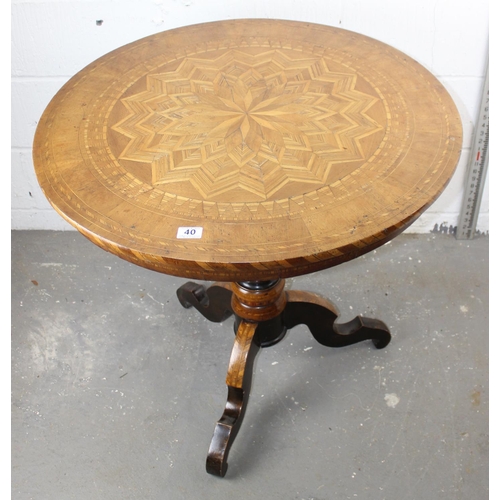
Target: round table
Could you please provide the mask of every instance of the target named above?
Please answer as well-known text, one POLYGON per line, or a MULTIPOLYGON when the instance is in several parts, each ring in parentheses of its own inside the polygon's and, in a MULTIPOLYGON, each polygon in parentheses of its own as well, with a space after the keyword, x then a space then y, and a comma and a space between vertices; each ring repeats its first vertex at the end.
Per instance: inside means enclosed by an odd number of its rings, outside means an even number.
POLYGON ((234 313, 236 336, 227 376, 228 402, 214 433, 207 460, 207 472, 223 476, 227 468, 227 453, 242 421, 250 388, 252 362, 259 348, 276 344, 295 324, 306 324, 318 342, 333 348, 371 338, 379 349, 387 345, 391 334, 380 320, 358 317, 346 324, 334 323, 338 313, 334 305, 313 293, 284 290, 284 279, 332 267, 372 250, 394 238, 416 220, 442 192, 456 168, 462 145, 461 119, 450 96, 437 79, 416 61, 386 44, 349 31, 303 22, 254 19, 215 22, 174 29, 138 40, 101 57, 70 79, 48 105, 36 129, 33 158, 39 184, 55 210, 95 244, 130 262, 165 274, 218 282, 207 288, 189 281, 177 291, 182 306, 195 307, 211 321, 221 321, 234 313))

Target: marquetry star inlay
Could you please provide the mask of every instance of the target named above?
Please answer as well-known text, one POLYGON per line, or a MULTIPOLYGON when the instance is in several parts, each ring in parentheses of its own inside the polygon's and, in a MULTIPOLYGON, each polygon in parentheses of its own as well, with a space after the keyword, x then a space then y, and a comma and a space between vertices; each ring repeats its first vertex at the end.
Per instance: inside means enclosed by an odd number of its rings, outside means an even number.
POLYGON ((242 50, 232 50, 212 59, 206 54, 184 58, 175 70, 147 76, 146 89, 120 99, 128 114, 111 128, 128 139, 118 158, 134 162, 141 162, 151 168, 151 185, 175 194, 188 187, 200 200, 219 201, 234 201, 234 192, 243 193, 246 201, 270 200, 303 192, 304 183, 314 190, 332 180, 337 166, 365 160, 374 150, 366 150, 369 136, 384 130, 384 123, 378 123, 369 113, 370 108, 380 101, 375 92, 369 94, 357 89, 357 75, 320 57, 295 55, 290 51, 269 49, 258 54, 246 53, 242 50))

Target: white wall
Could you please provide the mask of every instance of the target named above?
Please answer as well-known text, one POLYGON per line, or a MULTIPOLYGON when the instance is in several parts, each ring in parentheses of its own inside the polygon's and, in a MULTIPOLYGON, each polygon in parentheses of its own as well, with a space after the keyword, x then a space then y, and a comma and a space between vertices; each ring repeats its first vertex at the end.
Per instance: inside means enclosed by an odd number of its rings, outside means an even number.
MULTIPOLYGON (((124 44, 160 31, 196 23, 235 18, 279 18, 320 23, 355 31, 381 40, 408 54, 436 75, 454 99, 460 112, 464 127, 464 148, 457 172, 440 199, 410 228, 409 232, 430 232, 435 224, 456 225, 462 204, 463 186, 474 126, 476 121, 488 55, 488 0, 11 0, 12 74, 12 140, 11 157, 12 212, 11 228, 16 229, 72 229, 49 205, 37 184, 31 157, 31 147, 37 122, 49 100, 72 75, 98 57, 124 44), (97 20, 103 21, 99 27, 97 20)), ((486 184, 477 228, 483 232, 489 229, 488 183, 486 184)))

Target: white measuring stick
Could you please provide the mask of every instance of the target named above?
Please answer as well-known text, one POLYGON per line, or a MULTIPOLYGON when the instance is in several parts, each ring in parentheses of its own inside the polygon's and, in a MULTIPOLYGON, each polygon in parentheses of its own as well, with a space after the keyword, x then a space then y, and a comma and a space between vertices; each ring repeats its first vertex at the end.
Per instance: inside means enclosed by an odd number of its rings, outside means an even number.
POLYGON ((473 239, 476 232, 476 227, 485 180, 489 162, 489 67, 488 65, 483 90, 480 108, 468 165, 464 196, 462 207, 456 234, 456 239, 473 239))

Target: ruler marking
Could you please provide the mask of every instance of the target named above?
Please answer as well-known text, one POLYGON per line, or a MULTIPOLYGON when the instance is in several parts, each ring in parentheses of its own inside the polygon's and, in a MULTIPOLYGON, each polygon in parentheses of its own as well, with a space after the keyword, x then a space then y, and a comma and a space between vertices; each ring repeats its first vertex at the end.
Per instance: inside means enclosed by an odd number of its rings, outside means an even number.
POLYGON ((456 233, 456 239, 473 239, 475 234, 484 184, 489 161, 489 68, 488 66, 482 94, 481 103, 468 165, 463 204, 456 233))

